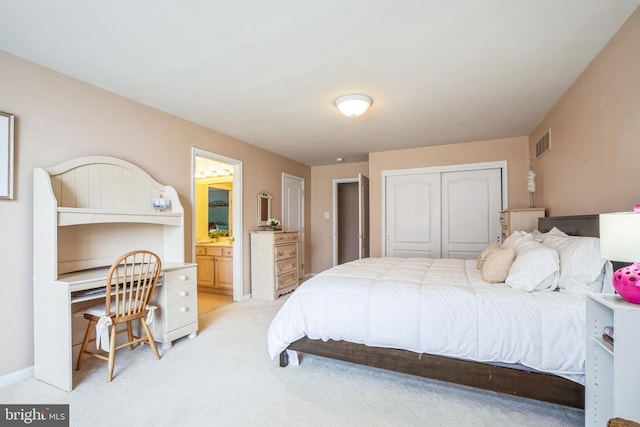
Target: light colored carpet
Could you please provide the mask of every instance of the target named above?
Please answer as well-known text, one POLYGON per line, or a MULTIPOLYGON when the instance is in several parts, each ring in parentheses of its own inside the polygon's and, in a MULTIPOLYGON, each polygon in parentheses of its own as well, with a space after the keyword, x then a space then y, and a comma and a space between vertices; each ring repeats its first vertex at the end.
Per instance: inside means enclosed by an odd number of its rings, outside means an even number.
POLYGON ((72 426, 109 426, 126 424, 142 426, 446 426, 584 426, 584 411, 425 379, 313 356, 305 356, 298 367, 281 368, 267 357, 266 332, 270 321, 285 299, 274 302, 254 300, 225 306, 200 317, 200 333, 196 339, 180 339, 156 361, 147 345, 132 351, 121 349, 116 356, 115 378, 112 383, 107 383, 105 362, 89 359, 75 378, 76 388, 69 394, 34 379, 25 380, 0 389, 0 403, 21 403, 70 403, 70 421, 72 426))

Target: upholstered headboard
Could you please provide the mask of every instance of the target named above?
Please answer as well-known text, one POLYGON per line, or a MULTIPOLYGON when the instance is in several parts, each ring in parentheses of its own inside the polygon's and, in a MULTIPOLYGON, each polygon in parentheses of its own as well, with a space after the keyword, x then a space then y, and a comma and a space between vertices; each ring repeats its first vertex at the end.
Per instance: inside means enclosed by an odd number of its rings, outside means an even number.
POLYGON ((552 217, 543 217, 538 219, 538 229, 542 232, 548 232, 554 227, 556 227, 562 231, 570 235, 582 236, 599 237, 599 214, 589 214, 587 215, 564 216, 552 217))

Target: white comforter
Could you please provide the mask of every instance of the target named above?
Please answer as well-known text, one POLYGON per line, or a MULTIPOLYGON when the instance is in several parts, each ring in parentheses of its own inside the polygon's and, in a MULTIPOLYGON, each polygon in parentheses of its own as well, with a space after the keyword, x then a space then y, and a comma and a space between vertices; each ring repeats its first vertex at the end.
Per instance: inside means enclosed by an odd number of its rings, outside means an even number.
POLYGON ((555 292, 526 292, 513 289, 503 284, 489 284, 483 281, 474 260, 403 258, 369 258, 340 265, 319 274, 301 285, 288 299, 272 321, 268 333, 268 350, 273 359, 291 343, 304 336, 314 339, 347 341, 372 346, 394 348, 484 362, 516 364, 583 382, 585 355, 585 296, 555 292))

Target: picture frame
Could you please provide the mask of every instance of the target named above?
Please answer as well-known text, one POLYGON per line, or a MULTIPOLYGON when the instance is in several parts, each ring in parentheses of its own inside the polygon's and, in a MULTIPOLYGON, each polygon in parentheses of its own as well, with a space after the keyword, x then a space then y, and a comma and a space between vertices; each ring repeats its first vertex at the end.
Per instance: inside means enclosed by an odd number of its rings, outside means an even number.
POLYGON ((14 115, 9 113, 0 112, 0 199, 13 199, 14 153, 14 115))

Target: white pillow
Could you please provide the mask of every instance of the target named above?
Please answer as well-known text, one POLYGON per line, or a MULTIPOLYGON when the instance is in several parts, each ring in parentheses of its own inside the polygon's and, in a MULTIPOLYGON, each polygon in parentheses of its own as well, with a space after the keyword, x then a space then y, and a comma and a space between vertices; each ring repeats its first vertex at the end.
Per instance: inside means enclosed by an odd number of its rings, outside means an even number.
POLYGON ((513 288, 523 290, 528 292, 537 291, 550 291, 556 289, 558 283, 559 271, 559 258, 556 251, 535 241, 532 235, 528 234, 524 236, 520 236, 515 245, 516 258, 512 265, 507 277, 504 282, 513 288))
POLYGON ((597 280, 602 273, 606 262, 600 255, 600 248, 599 239, 595 237, 569 236, 563 233, 561 234, 549 232, 544 238, 543 244, 557 251, 560 259, 560 272, 558 288, 570 292, 582 293, 591 292, 601 292, 602 288, 602 280, 597 280))
POLYGON ((531 234, 535 241, 540 242, 540 243, 543 241, 544 237, 547 233, 543 233, 536 229, 532 231, 531 234))
POLYGON ((506 248, 514 248, 521 238, 529 234, 529 233, 521 231, 514 231, 511 235, 504 240, 501 247, 506 248))

